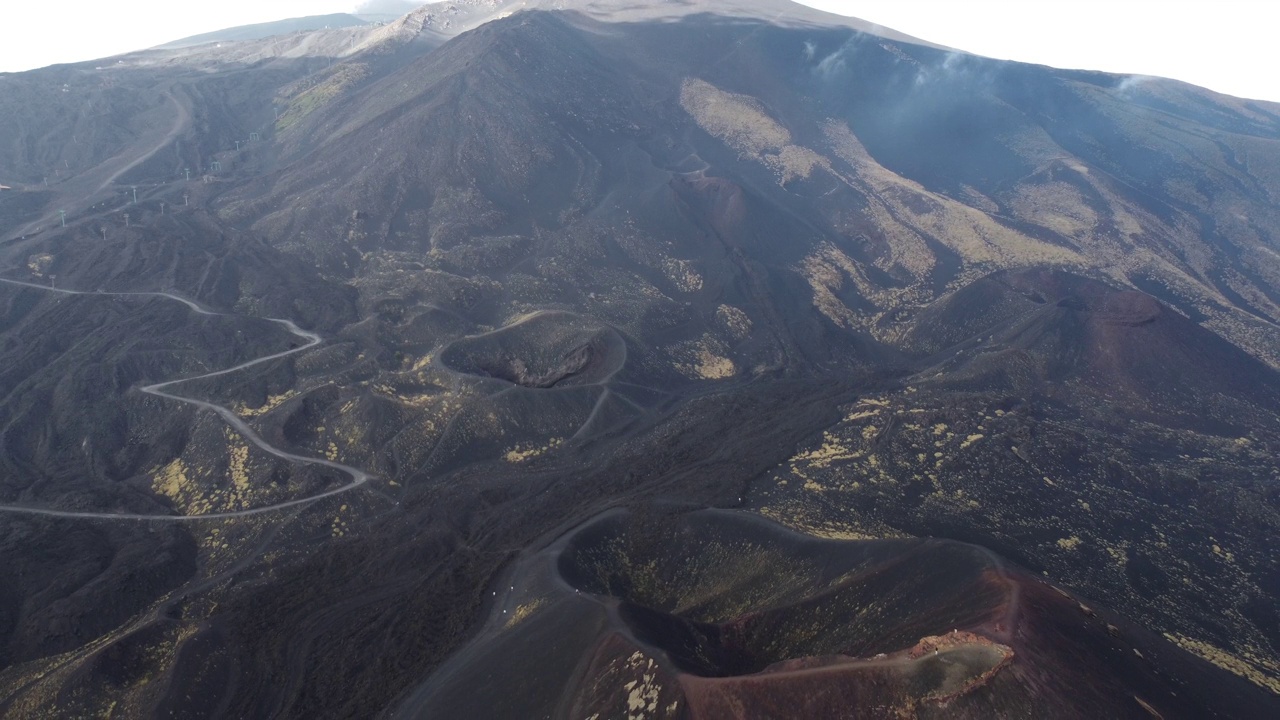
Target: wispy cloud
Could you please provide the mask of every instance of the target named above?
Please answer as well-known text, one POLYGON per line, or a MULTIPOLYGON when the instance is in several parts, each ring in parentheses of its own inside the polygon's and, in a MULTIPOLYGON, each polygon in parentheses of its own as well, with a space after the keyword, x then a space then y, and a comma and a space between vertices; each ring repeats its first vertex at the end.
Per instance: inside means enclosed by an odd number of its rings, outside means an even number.
POLYGON ((990 80, 991 66, 978 57, 958 51, 951 51, 944 56, 941 62, 934 65, 921 64, 917 72, 913 85, 917 88, 936 81, 944 81, 953 82, 958 80, 967 83, 990 80))
MULTIPOLYGON (((824 80, 830 80, 834 76, 841 74, 848 70, 859 50, 860 45, 864 42, 867 36, 860 33, 854 33, 834 51, 820 57, 813 69, 814 73, 824 80)), ((806 41, 806 58, 810 61, 818 57, 818 50, 816 45, 806 41), (812 52, 808 51, 812 45, 812 52)))
POLYGON ((1127 94, 1157 78, 1146 75, 1129 75, 1122 80, 1116 87, 1117 91, 1122 94, 1127 94))
POLYGON ((852 56, 857 49, 847 42, 838 49, 822 58, 818 63, 815 70, 820 76, 826 79, 847 69, 846 57, 852 56))

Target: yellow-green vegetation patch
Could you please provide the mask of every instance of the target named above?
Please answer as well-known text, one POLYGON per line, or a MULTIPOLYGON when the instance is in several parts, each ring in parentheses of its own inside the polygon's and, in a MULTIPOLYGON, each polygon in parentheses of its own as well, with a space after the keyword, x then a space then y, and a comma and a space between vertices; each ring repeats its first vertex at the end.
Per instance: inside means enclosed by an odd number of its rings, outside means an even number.
POLYGON ((152 479, 152 488, 154 492, 169 499, 179 506, 185 505, 188 497, 198 490, 197 486, 190 480, 188 468, 181 458, 176 458, 169 463, 155 472, 152 479))
POLYGON ((1081 545, 1082 541, 1078 536, 1072 536, 1071 537, 1059 539, 1057 542, 1058 547, 1068 551, 1077 549, 1081 545))
POLYGON ((781 184, 796 179, 808 178, 815 168, 829 168, 829 160, 807 148, 792 144, 790 132, 770 116, 759 101, 753 97, 726 92, 703 80, 690 78, 684 81, 681 88, 681 105, 703 129, 739 152, 742 156, 756 160, 773 170, 781 184))
POLYGON ((519 604, 514 611, 510 613, 504 627, 511 628, 527 619, 537 612, 538 610, 547 605, 548 600, 544 597, 537 597, 529 601, 519 604))
POLYGON ((836 461, 859 458, 864 454, 860 451, 854 450, 830 432, 825 432, 823 438, 823 444, 815 449, 800 452, 793 456, 789 462, 793 466, 800 466, 816 468, 826 468, 836 461))
POLYGON ((503 457, 507 462, 515 464, 523 463, 546 454, 560 447, 564 442, 563 438, 556 437, 541 445, 531 443, 525 444, 518 444, 508 450, 503 457))
POLYGON ((883 167, 871 157, 846 124, 831 119, 823 127, 832 151, 856 170, 856 178, 836 173, 852 186, 875 196, 867 211, 876 225, 884 230, 892 248, 893 263, 922 280, 937 260, 921 238, 932 237, 958 253, 966 264, 1005 267, 1045 264, 1087 266, 1092 263, 1078 252, 1033 238, 1000 223, 981 210, 936 193, 883 167))
POLYGON ((751 333, 752 322, 745 312, 734 306, 722 304, 718 306, 716 313, 717 320, 730 336, 736 340, 743 340, 751 333))
POLYGON ((344 63, 334 70, 330 76, 318 84, 300 91, 288 100, 287 108, 280 115, 276 122, 276 128, 280 131, 287 131, 308 115, 327 104, 351 87, 366 78, 371 72, 367 65, 360 63, 344 63))
POLYGON ((350 530, 349 525, 342 515, 347 511, 348 506, 344 504, 339 509, 338 514, 333 517, 330 526, 331 536, 335 538, 341 538, 348 534, 350 530))
POLYGON ((710 335, 704 335, 701 339, 678 344, 672 353, 676 359, 674 366, 676 370, 687 377, 694 379, 714 380, 730 378, 737 373, 737 368, 733 361, 724 355, 727 351, 722 342, 710 335))
POLYGON ((681 292, 690 293, 700 290, 703 285, 703 279, 690 261, 676 258, 665 258, 662 263, 662 269, 668 280, 681 292))
POLYGON ((1206 642, 1173 633, 1164 633, 1165 637, 1179 646, 1217 666, 1280 695, 1280 666, 1260 658, 1244 659, 1206 642))
POLYGON ((51 266, 55 259, 54 255, 47 253, 39 253, 29 256, 27 263, 27 267, 32 273, 38 277, 44 277, 46 273, 51 266))
POLYGON ((241 403, 238 403, 232 407, 234 412, 242 417, 249 418, 262 416, 277 408, 289 400, 298 395, 298 391, 290 389, 284 393, 276 395, 269 395, 264 403, 260 406, 255 408, 251 408, 241 403))
POLYGON ((643 664, 643 670, 639 680, 631 680, 623 686, 629 693, 627 703, 627 720, 642 720, 651 716, 656 712, 661 691, 661 685, 656 682, 657 667, 653 659, 645 656, 637 650, 628 660, 629 670, 640 670, 643 664))

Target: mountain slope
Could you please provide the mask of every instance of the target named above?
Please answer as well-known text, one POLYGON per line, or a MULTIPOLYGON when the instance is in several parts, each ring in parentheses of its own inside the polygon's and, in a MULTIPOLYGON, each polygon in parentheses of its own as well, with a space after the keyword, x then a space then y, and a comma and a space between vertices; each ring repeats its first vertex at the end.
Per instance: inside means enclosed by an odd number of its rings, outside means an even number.
MULTIPOLYGON (((389 24, 128 55, 117 61, 0 77, 0 164, 16 178, 0 198, 0 278, 0 313, 1 528, 0 707, 6 713, 332 717, 423 712, 442 697, 488 703, 467 677, 519 681, 511 667, 540 667, 538 694, 551 714, 604 712, 620 700, 634 641, 707 716, 776 682, 783 693, 875 705, 809 682, 825 673, 886 682, 888 703, 927 712, 1032 713, 1073 677, 1100 690, 1059 716, 1178 714, 1228 684, 1243 714, 1277 706, 1280 574, 1270 546, 1280 527, 1280 235, 1280 107, 1216 95, 1187 85, 984 60, 780 1, 719 2, 458 2, 425 6, 389 24), (707 538, 675 530, 618 556, 618 586, 573 585, 598 608, 630 602, 630 616, 568 626, 546 618, 578 603, 554 573, 523 585, 529 565, 581 539, 582 524, 616 507, 646 519, 706 507, 735 507, 817 536, 894 539, 883 561, 920 581, 918 593, 844 605, 823 594, 774 614, 687 615, 639 596, 651 561, 699 557, 707 538), (946 631, 948 613, 991 614, 1007 600, 957 605, 957 596, 988 589, 1001 555, 1027 570, 1015 584, 1035 602, 1025 639, 973 622, 958 653, 977 674, 913 694, 938 666, 895 654, 882 677, 860 665, 946 631), (581 650, 510 655, 508 642, 525 634, 581 639, 581 650), (841 638, 867 630, 894 643, 835 646, 799 642, 807 626, 841 638), (1145 630, 1079 619, 1098 600, 1145 630), (945 538, 985 549, 943 543, 900 563, 907 536, 945 538), (1067 600, 1034 574, 1091 600, 1067 600), (973 572, 942 576, 961 555, 973 572), (496 651, 509 665, 467 664, 496 651), (945 618, 924 628, 910 608, 945 618)), ((706 602, 771 593, 771 579, 742 570, 706 602)), ((759 557, 777 558, 797 537, 776 528, 758 533, 759 557)), ((840 563, 871 546, 800 542, 840 563)))
POLYGON ((326 29, 356 26, 367 23, 353 14, 335 13, 240 26, 186 37, 156 46, 163 49, 180 48, 209 43, 257 40, 277 35, 326 29))

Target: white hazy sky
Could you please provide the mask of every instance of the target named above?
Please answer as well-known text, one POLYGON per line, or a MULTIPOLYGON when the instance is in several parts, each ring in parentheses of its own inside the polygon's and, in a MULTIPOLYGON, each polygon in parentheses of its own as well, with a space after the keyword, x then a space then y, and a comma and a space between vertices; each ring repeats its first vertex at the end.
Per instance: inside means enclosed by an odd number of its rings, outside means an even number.
MULTIPOLYGON (((1280 101, 1280 63, 1274 50, 1280 22, 1280 0, 804 0, 804 4, 870 21, 934 42, 992 57, 1066 67, 1172 77, 1233 95, 1280 101)), ((16 71, 57 63, 99 58, 221 28, 285 18, 354 10, 359 0, 115 0, 0 0, 0 71, 16 71)))

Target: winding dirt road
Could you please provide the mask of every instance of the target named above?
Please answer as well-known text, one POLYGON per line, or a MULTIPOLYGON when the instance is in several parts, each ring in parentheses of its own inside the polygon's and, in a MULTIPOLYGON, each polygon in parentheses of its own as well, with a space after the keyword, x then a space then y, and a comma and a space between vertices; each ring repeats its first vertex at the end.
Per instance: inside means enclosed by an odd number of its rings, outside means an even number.
MULTIPOLYGON (((262 438, 242 419, 228 408, 201 400, 180 396, 165 389, 186 381, 218 377, 307 350, 321 343, 320 335, 302 329, 290 320, 277 318, 260 318, 283 326, 292 334, 307 341, 298 347, 254 359, 229 368, 195 376, 161 382, 142 387, 140 391, 156 396, 189 404, 202 409, 213 411, 249 441, 266 452, 287 461, 328 467, 350 475, 351 481, 343 486, 305 497, 241 511, 173 516, 125 513, 63 511, 16 505, 0 505, 0 512, 69 518, 147 521, 156 522, 184 522, 250 516, 298 506, 355 489, 367 483, 373 477, 362 470, 326 459, 297 455, 271 445, 262 438)), ((242 317, 234 314, 211 311, 186 298, 165 292, 91 292, 56 288, 20 281, 0 278, 1 283, 68 295, 135 297, 162 297, 184 304, 195 313, 211 316, 242 317)))

